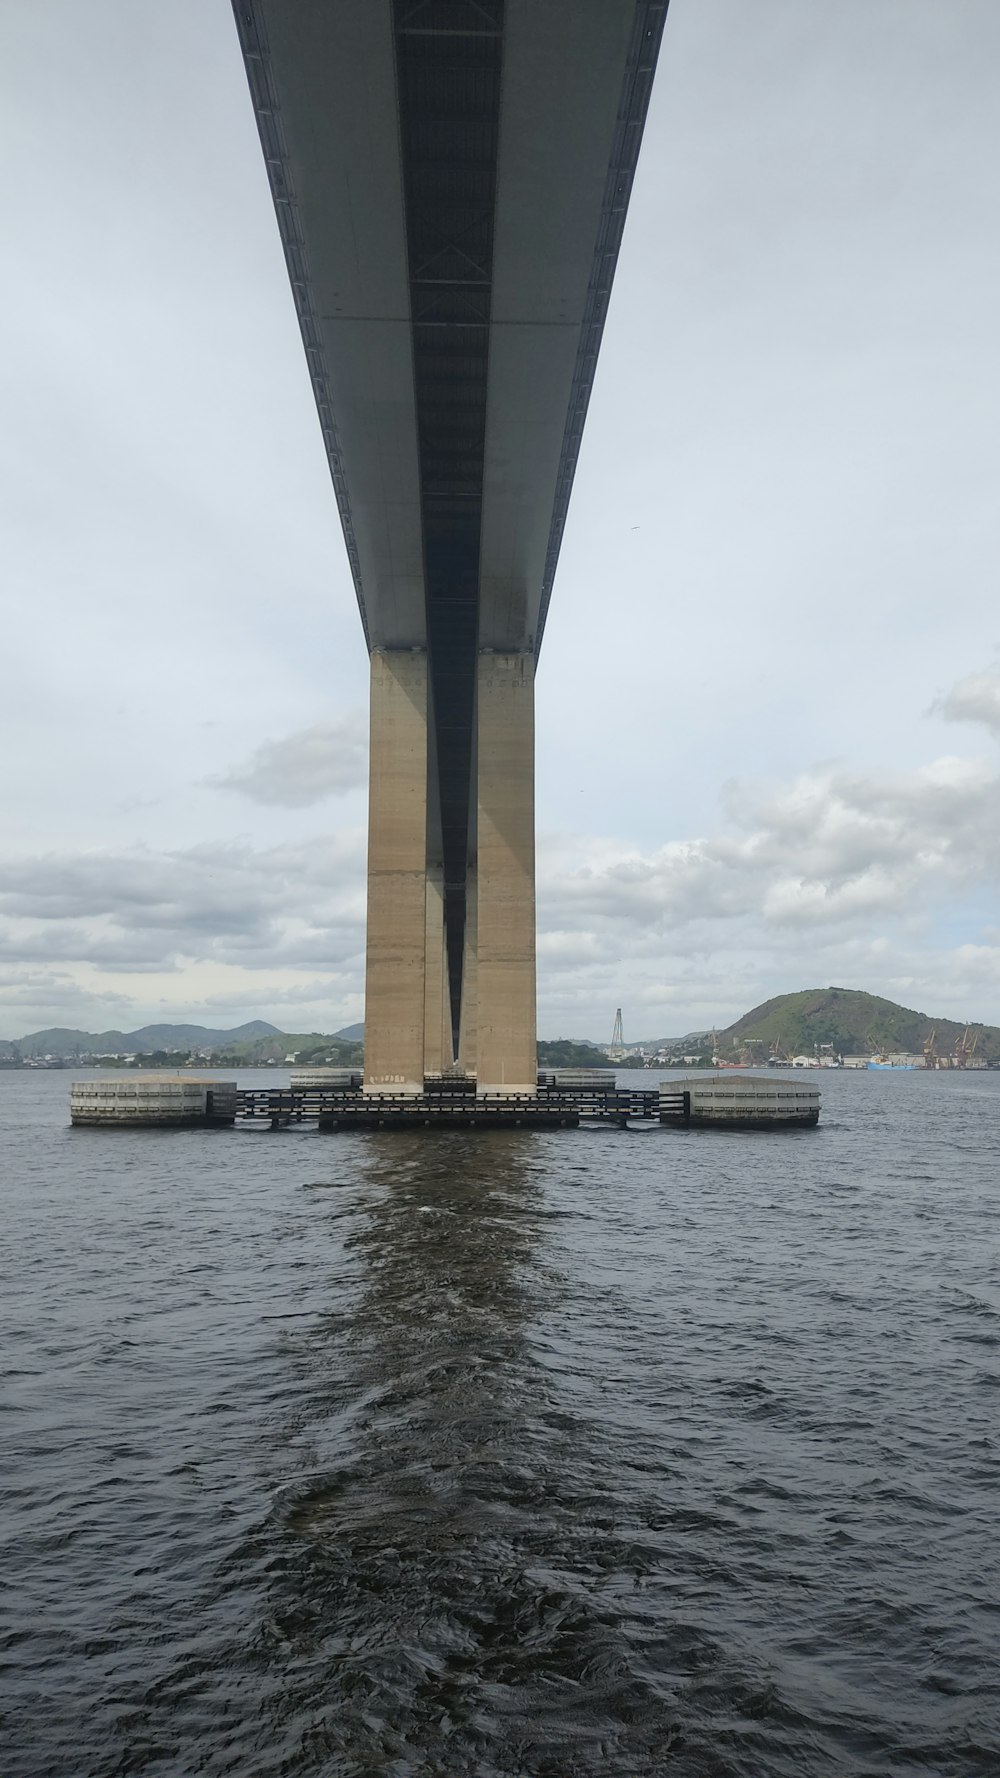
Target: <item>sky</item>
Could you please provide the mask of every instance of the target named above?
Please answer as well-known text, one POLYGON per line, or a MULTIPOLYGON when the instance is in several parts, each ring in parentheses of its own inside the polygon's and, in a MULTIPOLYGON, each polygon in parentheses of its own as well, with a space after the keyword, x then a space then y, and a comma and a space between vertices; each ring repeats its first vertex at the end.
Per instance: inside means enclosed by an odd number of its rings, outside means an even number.
MULTIPOLYGON (((773 993, 829 984, 867 989, 938 1015, 1000 1023, 1000 106, 1000 9, 995 0, 672 0, 538 674, 539 1034, 609 1039, 617 1006, 632 1040, 724 1024, 773 993)), ((99 1030, 175 1020, 227 1027, 261 1016, 288 1030, 336 1029, 363 1016, 367 659, 228 0, 5 0, 0 12, 0 124, 6 276, 0 284, 0 523, 3 617, 0 657, 0 1038, 56 1023, 99 1030)))

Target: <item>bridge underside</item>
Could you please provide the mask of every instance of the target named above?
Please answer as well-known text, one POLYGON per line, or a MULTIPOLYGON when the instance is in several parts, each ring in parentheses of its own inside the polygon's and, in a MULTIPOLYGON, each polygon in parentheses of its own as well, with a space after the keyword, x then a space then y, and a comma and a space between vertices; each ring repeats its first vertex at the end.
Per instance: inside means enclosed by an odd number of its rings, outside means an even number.
POLYGON ((535 1090, 534 673, 668 0, 234 0, 234 7, 372 664, 366 1088, 419 1090, 426 1074, 461 1067, 486 1091, 535 1090))

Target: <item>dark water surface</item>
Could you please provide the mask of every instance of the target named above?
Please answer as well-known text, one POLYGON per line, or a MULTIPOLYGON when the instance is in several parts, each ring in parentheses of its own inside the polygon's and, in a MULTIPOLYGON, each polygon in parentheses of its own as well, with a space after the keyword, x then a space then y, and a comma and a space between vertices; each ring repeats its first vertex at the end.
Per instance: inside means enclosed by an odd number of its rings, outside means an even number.
POLYGON ((2 1203, 0 1339, 6 1377, 0 1481, 0 1768, 5 1778, 95 1778, 115 1774, 573 1775, 792 1778, 1000 1773, 1000 1271, 1000 1075, 826 1075, 820 1130, 770 1135, 662 1132, 322 1137, 312 1132, 71 1133, 67 1074, 0 1076, 2 1203))

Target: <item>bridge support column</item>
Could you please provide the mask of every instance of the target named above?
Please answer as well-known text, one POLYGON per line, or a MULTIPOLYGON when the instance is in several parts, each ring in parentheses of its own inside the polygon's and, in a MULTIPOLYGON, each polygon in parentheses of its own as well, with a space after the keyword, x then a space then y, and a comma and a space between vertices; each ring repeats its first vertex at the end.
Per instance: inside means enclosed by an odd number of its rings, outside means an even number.
POLYGON ((425 1061, 426 946, 428 921, 427 818, 428 671, 425 651, 375 649, 371 656, 370 778, 364 1087, 366 1092, 421 1093, 425 1061))
POLYGON ((534 659, 526 654, 485 653, 479 656, 477 690, 477 762, 478 766, 476 939, 477 1063, 477 1093, 537 1092, 535 949, 534 720, 534 659))

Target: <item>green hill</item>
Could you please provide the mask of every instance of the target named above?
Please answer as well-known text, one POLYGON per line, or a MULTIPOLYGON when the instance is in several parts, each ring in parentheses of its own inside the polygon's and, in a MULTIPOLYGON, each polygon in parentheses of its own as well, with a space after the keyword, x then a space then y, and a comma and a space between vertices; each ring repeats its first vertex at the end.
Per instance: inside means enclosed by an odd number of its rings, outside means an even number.
POLYGON ((250 1042, 260 1039, 283 1036, 275 1026, 260 1020, 253 1020, 233 1030, 219 1030, 192 1024, 164 1024, 148 1025, 132 1031, 109 1030, 99 1033, 88 1032, 72 1028, 51 1028, 28 1034, 18 1040, 6 1040, 6 1048, 16 1043, 25 1059, 47 1055, 72 1059, 83 1053, 133 1053, 158 1049, 212 1049, 224 1044, 250 1042))
POLYGON ((288 1055, 294 1056, 298 1066, 314 1066, 328 1064, 353 1067, 360 1065, 363 1053, 363 1044, 342 1037, 313 1032, 309 1033, 281 1033, 274 1037, 264 1037, 242 1042, 230 1041, 213 1051, 213 1062, 218 1065, 250 1066, 284 1062, 288 1055))
MULTIPOLYGON (((756 1045, 762 1052, 776 1049, 788 1054, 812 1053, 818 1045, 828 1044, 841 1054, 864 1054, 878 1048, 893 1052, 921 1053, 932 1032, 940 1054, 951 1054, 967 1028, 962 1021, 933 1017, 861 991, 832 987, 780 995, 751 1010, 718 1036, 720 1052, 736 1054, 756 1045)), ((1000 1028, 976 1024, 972 1030, 979 1032, 977 1058, 1000 1064, 1000 1028)))
POLYGON ((537 1060, 540 1067, 592 1068, 613 1066, 604 1050, 587 1042, 568 1039, 539 1040, 537 1044, 537 1060))
MULTIPOLYGON (((941 1057, 953 1056, 967 1027, 961 1020, 936 1018, 862 991, 832 987, 779 995, 750 1011, 717 1035, 718 1051, 725 1059, 763 1063, 771 1053, 810 1055, 826 1044, 839 1054, 868 1055, 874 1050, 920 1054, 932 1032, 941 1057)), ((353 1025, 335 1034, 281 1032, 264 1021, 253 1021, 229 1032, 197 1026, 173 1025, 147 1026, 131 1032, 110 1031, 98 1034, 54 1027, 17 1040, 0 1040, 0 1061, 5 1064, 46 1054, 71 1061, 83 1054, 155 1053, 158 1065, 170 1050, 182 1054, 209 1050, 213 1065, 244 1066, 282 1064, 292 1055, 300 1065, 327 1063, 356 1067, 361 1064, 363 1026, 353 1025)), ((578 1040, 561 1039, 538 1042, 538 1061, 541 1066, 609 1066, 609 1059, 602 1047, 578 1040)), ((1000 1067, 1000 1027, 972 1025, 977 1036, 976 1059, 1000 1067)), ((693 1036, 677 1041, 690 1046, 696 1042, 693 1036)))

